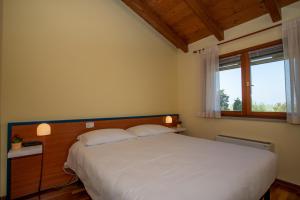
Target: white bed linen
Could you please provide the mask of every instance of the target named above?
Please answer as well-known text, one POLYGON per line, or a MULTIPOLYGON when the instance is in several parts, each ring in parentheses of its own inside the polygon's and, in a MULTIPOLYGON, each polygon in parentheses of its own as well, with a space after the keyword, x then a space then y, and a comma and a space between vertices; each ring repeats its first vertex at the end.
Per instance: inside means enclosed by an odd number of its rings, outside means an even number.
POLYGON ((276 157, 274 153, 265 150, 196 138, 170 133, 153 136, 136 138, 120 142, 87 147, 78 142, 73 145, 70 149, 67 161, 68 166, 75 171, 84 184, 89 195, 95 200, 258 200, 267 190, 275 179, 276 173, 276 157))

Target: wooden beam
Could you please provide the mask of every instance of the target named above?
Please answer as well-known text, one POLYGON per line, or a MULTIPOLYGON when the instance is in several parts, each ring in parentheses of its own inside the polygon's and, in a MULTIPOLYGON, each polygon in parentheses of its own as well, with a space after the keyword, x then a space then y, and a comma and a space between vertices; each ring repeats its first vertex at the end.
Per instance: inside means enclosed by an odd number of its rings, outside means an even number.
POLYGON ((139 15, 150 24, 159 32, 178 48, 182 49, 185 52, 189 51, 188 50, 188 46, 186 42, 181 38, 164 22, 163 22, 157 14, 153 12, 151 8, 142 0, 122 0, 124 3, 139 15))
POLYGON ((277 1, 278 0, 264 0, 264 2, 265 6, 269 13, 271 17, 273 22, 276 22, 281 20, 281 9, 277 1))
POLYGON ((219 41, 224 40, 224 32, 220 26, 209 16, 211 16, 206 7, 200 0, 185 0, 185 1, 189 7, 193 10, 194 13, 199 19, 206 27, 219 41))

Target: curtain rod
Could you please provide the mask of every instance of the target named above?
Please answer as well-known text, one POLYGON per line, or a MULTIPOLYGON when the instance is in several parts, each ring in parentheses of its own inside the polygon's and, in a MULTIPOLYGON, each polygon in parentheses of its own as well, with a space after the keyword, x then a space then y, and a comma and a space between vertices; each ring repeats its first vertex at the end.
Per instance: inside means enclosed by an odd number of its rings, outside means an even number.
MULTIPOLYGON (((283 25, 280 23, 275 25, 274 25, 270 27, 266 28, 250 33, 236 38, 217 44, 218 46, 221 45, 234 41, 239 39, 253 35, 267 30, 283 25)), ((200 52, 199 53, 205 49, 203 48, 201 49, 192 51, 194 52, 192 53, 196 53, 200 52)))

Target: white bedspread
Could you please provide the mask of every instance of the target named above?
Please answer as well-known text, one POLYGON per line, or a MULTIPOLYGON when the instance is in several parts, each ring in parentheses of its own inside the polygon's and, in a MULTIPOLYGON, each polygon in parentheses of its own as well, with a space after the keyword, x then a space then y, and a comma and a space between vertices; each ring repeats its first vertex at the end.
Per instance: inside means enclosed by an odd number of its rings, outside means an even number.
POLYGON ((68 166, 75 171, 84 184, 90 196, 95 200, 258 200, 267 190, 275 179, 276 173, 276 157, 274 153, 268 151, 247 147, 201 139, 171 133, 159 135, 132 139, 115 143, 85 147, 79 142, 75 143, 70 149, 67 161, 68 166))

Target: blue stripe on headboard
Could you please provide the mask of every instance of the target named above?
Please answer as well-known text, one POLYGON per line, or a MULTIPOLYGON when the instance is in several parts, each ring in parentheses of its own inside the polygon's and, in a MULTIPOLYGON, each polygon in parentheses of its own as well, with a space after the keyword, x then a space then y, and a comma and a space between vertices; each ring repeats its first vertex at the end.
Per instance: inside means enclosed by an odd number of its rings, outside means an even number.
POLYGON ((159 117, 168 116, 178 116, 178 114, 162 114, 160 115, 153 115, 137 116, 133 116, 117 117, 99 118, 87 118, 79 119, 61 120, 53 120, 37 121, 19 122, 10 122, 7 124, 13 126, 20 125, 27 125, 43 123, 59 123, 76 122, 80 122, 93 121, 110 120, 126 119, 139 118, 159 117))

